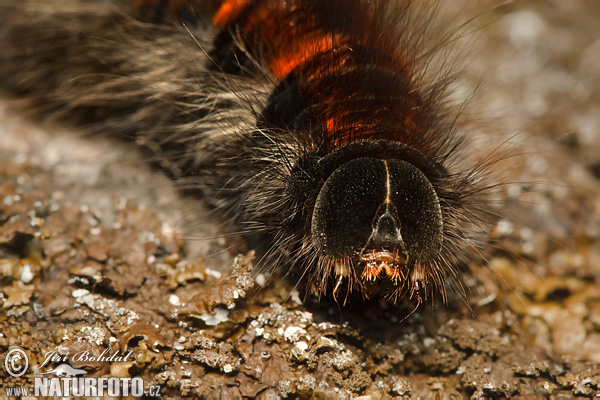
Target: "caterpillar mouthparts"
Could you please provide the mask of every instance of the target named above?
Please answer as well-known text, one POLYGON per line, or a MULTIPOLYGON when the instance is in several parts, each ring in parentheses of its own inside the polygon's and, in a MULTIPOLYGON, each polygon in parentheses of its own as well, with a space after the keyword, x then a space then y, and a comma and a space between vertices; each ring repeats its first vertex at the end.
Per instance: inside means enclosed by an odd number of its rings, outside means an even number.
POLYGON ((361 255, 360 260, 365 264, 363 272, 361 275, 362 279, 369 281, 373 281, 379 278, 382 271, 384 271, 388 278, 395 282, 405 278, 403 270, 407 265, 408 261, 407 257, 401 255, 397 252, 381 251, 373 251, 369 253, 361 255))

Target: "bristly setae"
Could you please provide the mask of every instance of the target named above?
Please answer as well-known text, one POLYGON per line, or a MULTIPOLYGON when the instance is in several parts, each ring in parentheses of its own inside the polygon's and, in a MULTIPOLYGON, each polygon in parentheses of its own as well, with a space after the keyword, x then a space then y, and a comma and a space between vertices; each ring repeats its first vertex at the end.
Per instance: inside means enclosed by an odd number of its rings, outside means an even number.
POLYGON ((25 101, 30 112, 79 124, 88 131, 126 136, 154 153, 156 161, 175 176, 185 179, 187 188, 198 189, 253 237, 269 238, 271 244, 260 264, 264 268, 292 270, 315 294, 347 299, 350 294, 422 300, 437 293, 444 296, 449 282, 459 282, 460 265, 487 226, 482 164, 466 170, 457 169, 461 139, 453 125, 459 108, 448 107, 444 94, 452 80, 451 63, 433 62, 453 39, 452 34, 441 35, 431 44, 429 20, 437 5, 430 2, 423 6, 410 1, 324 0, 292 0, 158 1, 138 0, 133 2, 68 0, 53 4, 43 0, 0 0, 0 88, 25 101))

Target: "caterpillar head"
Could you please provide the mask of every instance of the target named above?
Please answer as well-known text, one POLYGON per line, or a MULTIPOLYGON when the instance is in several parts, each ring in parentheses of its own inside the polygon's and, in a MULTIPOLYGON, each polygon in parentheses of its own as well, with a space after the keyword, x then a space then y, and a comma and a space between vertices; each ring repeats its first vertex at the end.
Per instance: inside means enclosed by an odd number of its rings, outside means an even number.
POLYGON ((443 233, 443 220, 439 199, 432 184, 422 171, 409 162, 395 159, 385 159, 361 157, 343 163, 329 175, 319 191, 313 211, 311 225, 312 240, 321 257, 321 268, 329 268, 339 281, 347 279, 355 286, 373 291, 372 287, 377 286, 387 294, 397 296, 409 290, 411 296, 421 297, 418 292, 423 273, 423 267, 436 259, 442 247, 443 233))

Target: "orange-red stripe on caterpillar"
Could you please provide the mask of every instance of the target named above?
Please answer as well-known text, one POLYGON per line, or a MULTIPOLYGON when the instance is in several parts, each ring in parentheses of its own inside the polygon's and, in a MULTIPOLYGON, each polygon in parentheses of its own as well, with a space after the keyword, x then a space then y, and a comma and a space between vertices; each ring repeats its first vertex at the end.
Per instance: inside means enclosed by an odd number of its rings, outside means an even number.
MULTIPOLYGON (((35 16, 35 12, 4 30, 6 43, 26 28, 37 33, 34 39, 1 55, 4 66, 0 76, 15 79, 3 85, 6 90, 31 99, 33 110, 81 123, 90 130, 115 131, 152 150, 164 168, 182 178, 238 223, 251 240, 264 237, 269 243, 260 266, 264 269, 288 269, 306 282, 310 291, 320 296, 330 293, 336 298, 351 296, 424 299, 440 292, 444 297, 447 284, 460 276, 460 265, 487 225, 482 167, 458 168, 460 136, 454 124, 456 116, 443 97, 452 78, 431 68, 436 49, 441 51, 451 35, 427 46, 427 13, 419 14, 419 7, 436 7, 431 2, 421 5, 411 1, 323 0, 233 0, 204 2, 189 0, 132 0, 136 15, 153 17, 144 25, 107 6, 103 12, 82 7, 81 14, 35 16), (24 70, 21 65, 35 66, 35 61, 44 68, 24 70)), ((15 16, 18 4, 0 10, 15 16)), ((42 0, 25 0, 28 5, 42 0)))

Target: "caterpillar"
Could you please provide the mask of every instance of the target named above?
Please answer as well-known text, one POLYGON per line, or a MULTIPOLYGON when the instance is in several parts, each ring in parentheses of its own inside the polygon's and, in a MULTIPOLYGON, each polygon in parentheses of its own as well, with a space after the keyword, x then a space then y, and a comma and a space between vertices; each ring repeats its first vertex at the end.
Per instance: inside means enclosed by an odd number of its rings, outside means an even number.
POLYGON ((346 299, 357 297, 415 301, 419 304, 437 294, 445 298, 447 286, 459 286, 464 262, 480 244, 491 222, 486 202, 486 160, 465 168, 460 161, 469 145, 454 124, 462 106, 453 106, 447 99, 447 87, 453 82, 452 63, 443 61, 444 52, 453 39, 451 32, 428 43, 436 2, 421 7, 412 1, 322 0, 145 0, 61 1, 60 6, 38 0, 0 1, 0 42, 0 90, 22 100, 31 115, 72 123, 93 134, 114 135, 134 141, 186 188, 208 199, 223 215, 234 220, 250 239, 268 242, 259 265, 264 269, 282 270, 297 277, 314 295, 346 299))

